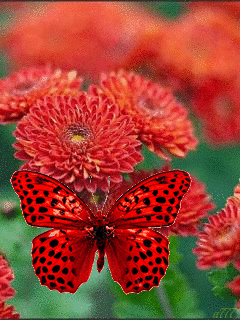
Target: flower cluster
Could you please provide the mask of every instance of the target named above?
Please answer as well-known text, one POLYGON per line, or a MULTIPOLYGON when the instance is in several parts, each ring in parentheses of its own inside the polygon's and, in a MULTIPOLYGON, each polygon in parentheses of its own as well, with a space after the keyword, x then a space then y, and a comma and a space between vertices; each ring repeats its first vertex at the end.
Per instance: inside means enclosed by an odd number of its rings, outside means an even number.
POLYGON ((39 5, 33 10, 34 20, 29 13, 19 13, 14 22, 7 32, 3 34, 3 46, 7 51, 16 65, 25 66, 49 63, 55 66, 66 69, 74 68, 89 78, 96 79, 101 71, 108 72, 122 68, 129 70, 141 70, 176 90, 190 102, 195 113, 201 119, 205 135, 208 140, 218 144, 239 141, 240 133, 239 120, 239 75, 240 41, 238 19, 240 9, 237 3, 188 3, 184 14, 178 19, 169 21, 161 17, 150 14, 138 4, 106 3, 95 3, 93 7, 88 3, 53 3, 45 5, 41 4, 42 15, 34 14, 39 9, 39 5), (230 107, 233 112, 229 112, 230 107), (230 133, 224 135, 226 131, 230 133))
POLYGON ((126 58, 132 51, 146 29, 147 30, 159 29, 157 21, 136 5, 132 3, 127 5, 120 3, 96 2, 93 4, 85 2, 57 2, 55 3, 41 4, 42 15, 36 13, 39 9, 39 4, 36 4, 32 14, 21 14, 17 16, 13 24, 3 36, 3 40, 4 46, 14 61, 19 67, 43 64, 49 62, 56 67, 69 69, 73 68, 85 75, 89 77, 98 77, 99 72, 113 70, 117 65, 121 66, 126 58))
POLYGON ((179 81, 175 81, 176 89, 187 94, 188 101, 191 99, 192 108, 196 115, 200 118, 206 139, 215 144, 234 143, 239 142, 240 137, 239 114, 239 78, 240 71, 239 67, 240 51, 240 45, 239 24, 236 18, 239 7, 237 3, 233 6, 225 3, 211 4, 202 2, 197 4, 189 3, 187 12, 171 26, 162 41, 162 45, 159 54, 159 59, 156 59, 156 65, 167 70, 171 70, 171 77, 179 81), (180 82, 181 88, 177 87, 180 82))
MULTIPOLYGON (((202 232, 199 232, 198 237, 197 247, 192 250, 197 256, 197 266, 201 269, 208 269, 213 267, 224 268, 231 263, 233 264, 236 269, 240 271, 240 184, 238 184, 234 191, 234 196, 227 199, 227 203, 224 209, 223 209, 218 213, 208 217, 208 223, 206 223, 202 232)), ((240 296, 239 275, 235 279, 226 285, 235 295, 240 296)))
POLYGON ((123 180, 121 174, 133 172, 135 166, 143 160, 141 149, 142 143, 146 144, 149 150, 166 159, 171 159, 170 156, 185 157, 189 151, 195 148, 197 141, 193 133, 193 128, 185 107, 176 100, 169 89, 164 89, 161 85, 135 73, 121 70, 117 73, 101 74, 100 85, 90 85, 87 92, 81 90, 80 86, 83 80, 74 71, 70 72, 54 71, 49 67, 31 67, 19 71, 0 81, 2 95, 0 107, 0 118, 3 123, 18 121, 14 135, 17 141, 13 144, 16 150, 15 157, 25 162, 20 168, 38 172, 52 176, 67 185, 75 191, 80 193, 84 189, 94 192, 99 189, 105 192, 109 189, 108 179, 113 183, 119 183, 123 180))
POLYGON ((18 319, 20 318, 20 314, 14 312, 15 310, 14 306, 7 305, 6 306, 5 301, 13 298, 15 294, 15 290, 12 288, 10 283, 14 278, 13 271, 12 271, 4 257, 0 254, 0 318, 3 319, 9 318, 18 319))

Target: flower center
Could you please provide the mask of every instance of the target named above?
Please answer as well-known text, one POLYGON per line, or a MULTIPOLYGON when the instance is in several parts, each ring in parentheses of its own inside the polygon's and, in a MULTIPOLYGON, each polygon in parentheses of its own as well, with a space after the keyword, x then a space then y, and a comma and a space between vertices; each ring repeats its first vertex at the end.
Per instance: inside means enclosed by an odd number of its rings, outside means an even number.
POLYGON ((93 135, 89 127, 86 126, 80 123, 76 123, 76 124, 69 125, 65 130, 64 134, 63 135, 65 140, 66 140, 74 144, 83 144, 87 142, 91 139, 93 135))
POLYGON ((221 243, 228 243, 233 241, 235 232, 236 231, 234 225, 225 225, 227 226, 223 226, 220 230, 215 230, 215 234, 213 234, 213 238, 214 237, 216 242, 221 243))

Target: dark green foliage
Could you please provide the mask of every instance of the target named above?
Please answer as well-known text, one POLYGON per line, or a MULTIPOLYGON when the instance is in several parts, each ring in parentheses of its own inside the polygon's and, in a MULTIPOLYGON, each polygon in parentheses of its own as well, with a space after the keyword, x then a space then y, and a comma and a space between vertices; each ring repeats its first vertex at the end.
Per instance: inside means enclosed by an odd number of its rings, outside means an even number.
POLYGON ((215 295, 220 297, 223 299, 236 300, 236 296, 234 296, 231 292, 225 285, 233 280, 239 273, 234 267, 231 263, 230 265, 223 269, 215 269, 211 271, 208 272, 208 277, 213 287, 213 291, 215 295))

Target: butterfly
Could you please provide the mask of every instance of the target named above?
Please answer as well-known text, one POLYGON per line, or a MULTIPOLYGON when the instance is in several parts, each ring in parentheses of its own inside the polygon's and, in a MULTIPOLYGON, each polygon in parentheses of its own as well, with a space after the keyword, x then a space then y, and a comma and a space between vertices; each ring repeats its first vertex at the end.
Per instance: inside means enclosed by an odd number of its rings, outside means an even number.
POLYGON ((54 228, 35 237, 32 242, 32 263, 36 274, 41 284, 46 286, 51 290, 55 289, 61 292, 75 293, 80 285, 89 279, 96 253, 98 250, 97 269, 99 273, 103 269, 105 256, 106 255, 113 280, 119 283, 126 294, 131 292, 136 293, 158 286, 165 273, 169 263, 169 242, 167 238, 149 227, 170 226, 174 221, 180 208, 180 202, 190 186, 190 176, 186 171, 174 170, 168 172, 158 173, 140 182, 131 188, 117 200, 107 214, 103 214, 99 210, 95 215, 90 209, 74 192, 58 181, 46 175, 29 171, 16 171, 11 178, 11 182, 14 189, 21 201, 22 212, 27 223, 32 226, 54 228))

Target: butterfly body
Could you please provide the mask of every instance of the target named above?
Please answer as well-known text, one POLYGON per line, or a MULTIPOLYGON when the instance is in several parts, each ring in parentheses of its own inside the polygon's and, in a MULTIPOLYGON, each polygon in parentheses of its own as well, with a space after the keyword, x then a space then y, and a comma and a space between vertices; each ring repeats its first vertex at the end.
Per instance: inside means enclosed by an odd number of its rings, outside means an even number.
POLYGON ((93 227, 91 228, 86 229, 93 241, 96 241, 96 244, 98 251, 99 256, 97 262, 97 269, 100 273, 103 268, 104 264, 105 250, 108 239, 109 239, 114 236, 114 232, 113 227, 109 227, 107 224, 106 217, 102 215, 100 211, 99 210, 97 214, 92 221, 93 227))
POLYGON ((99 210, 95 215, 90 209, 75 193, 55 179, 39 173, 27 171, 18 171, 14 173, 11 180, 14 190, 19 196, 24 217, 29 225, 40 227, 48 227, 52 229, 38 236, 33 239, 32 258, 34 270, 42 285, 46 286, 51 290, 74 293, 80 285, 88 280, 92 269, 96 252, 98 251, 97 267, 98 273, 103 269, 105 256, 107 256, 109 266, 113 279, 120 284, 125 293, 133 292, 138 293, 144 290, 150 290, 153 286, 158 286, 167 269, 169 260, 168 239, 150 228, 170 225, 174 222, 180 207, 180 202, 190 186, 190 178, 187 172, 178 170, 156 174, 140 182, 129 190, 118 199, 108 213, 104 216, 99 210))

